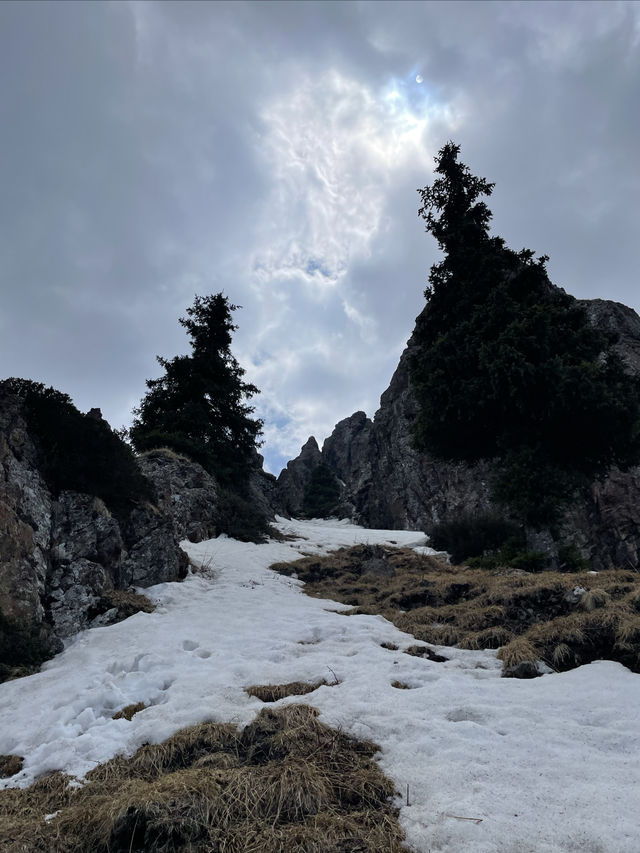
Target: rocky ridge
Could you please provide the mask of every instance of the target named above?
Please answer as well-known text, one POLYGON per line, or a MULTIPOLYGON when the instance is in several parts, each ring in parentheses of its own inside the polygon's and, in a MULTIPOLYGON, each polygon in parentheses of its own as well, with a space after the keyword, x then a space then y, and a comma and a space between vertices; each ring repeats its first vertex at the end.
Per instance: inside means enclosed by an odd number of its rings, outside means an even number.
MULTIPOLYGON (((289 463, 278 479, 278 492, 282 504, 292 516, 301 511, 305 487, 315 464, 326 463, 342 482, 340 515, 372 528, 421 529, 429 533, 437 523, 456 519, 463 515, 491 512, 494 508, 491 503, 488 485, 493 468, 490 461, 472 465, 445 463, 414 450, 411 443, 411 428, 417 413, 417 403, 411 387, 409 365, 416 342, 414 333, 409 340, 388 388, 381 396, 380 407, 371 421, 364 412, 358 412, 338 423, 320 451, 314 438, 309 439, 300 455, 289 463)), ((557 543, 574 544, 595 569, 617 566, 637 568, 640 562, 640 467, 624 473, 614 469, 604 481, 594 483, 589 494, 578 499, 566 512, 554 539, 548 530, 527 531, 530 549, 546 552, 552 564, 557 561, 557 543)), ((610 300, 582 300, 593 324, 618 334, 617 350, 631 373, 640 374, 640 317, 630 308, 610 300)))

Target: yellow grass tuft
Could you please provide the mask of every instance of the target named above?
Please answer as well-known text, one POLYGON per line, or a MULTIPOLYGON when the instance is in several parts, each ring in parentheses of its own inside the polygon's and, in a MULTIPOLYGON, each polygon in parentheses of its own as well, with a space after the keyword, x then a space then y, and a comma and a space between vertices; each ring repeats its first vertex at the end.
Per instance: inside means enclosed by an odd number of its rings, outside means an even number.
POLYGON ((248 687, 246 691, 249 695, 257 698, 266 703, 275 702, 285 697, 292 696, 306 695, 327 684, 325 680, 312 683, 304 682, 294 682, 278 685, 256 685, 248 687))
POLYGON ((529 641, 522 637, 519 637, 512 640, 499 650, 497 656, 503 663, 506 670, 517 666, 522 663, 536 663, 538 656, 535 648, 529 641))
POLYGON ((144 702, 138 702, 138 703, 127 705, 113 715, 112 719, 126 719, 127 721, 131 721, 132 717, 137 713, 148 707, 144 702))
POLYGON ((21 771, 23 764, 23 758, 17 755, 0 755, 0 778, 10 778, 21 771))
POLYGON ((395 809, 390 803, 395 788, 371 759, 377 748, 367 741, 358 741, 319 722, 316 710, 299 704, 279 710, 265 709, 241 732, 231 726, 208 723, 183 730, 162 744, 142 748, 130 759, 119 757, 89 773, 84 786, 69 788, 67 778, 59 774, 36 783, 27 790, 11 789, 0 792, 0 850, 68 853, 130 851, 223 851, 227 853, 302 853, 353 850, 369 853, 405 851, 395 809), (44 815, 56 815, 46 822, 44 815))

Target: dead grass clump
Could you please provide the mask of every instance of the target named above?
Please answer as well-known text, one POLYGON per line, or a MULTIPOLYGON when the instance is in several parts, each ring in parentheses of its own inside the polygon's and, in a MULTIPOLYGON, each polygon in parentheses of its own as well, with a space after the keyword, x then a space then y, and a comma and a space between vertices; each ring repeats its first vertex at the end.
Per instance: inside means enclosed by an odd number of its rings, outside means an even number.
POLYGON ((148 597, 142 594, 136 593, 132 590, 114 590, 106 591, 103 596, 111 607, 117 607, 119 611, 119 618, 124 619, 138 612, 152 613, 155 609, 155 606, 148 597))
POLYGON ((144 747, 130 759, 117 758, 90 773, 84 786, 67 789, 64 777, 45 794, 39 782, 26 791, 0 791, 0 806, 9 817, 0 830, 0 848, 65 853, 90 850, 94 853, 186 853, 198 850, 231 853, 334 853, 349 851, 401 853, 406 850, 391 799, 396 791, 371 758, 378 748, 366 741, 358 741, 319 722, 318 712, 308 706, 294 705, 279 710, 265 709, 242 731, 210 723, 194 726, 153 747, 144 747), (226 760, 217 764, 212 760, 220 747, 226 760), (235 762, 229 764, 230 746, 235 750, 235 762), (56 813, 55 817, 45 823, 43 815, 56 813), (149 762, 150 749, 156 758, 149 762))
POLYGON ((380 646, 388 650, 397 651, 399 648, 396 644, 389 642, 384 642, 380 644, 380 646))
POLYGON ((23 758, 17 755, 0 755, 0 778, 8 778, 15 775, 22 769, 23 763, 23 758))
POLYGON ((604 589, 594 589, 592 590, 588 590, 581 598, 579 604, 580 608, 589 612, 599 608, 605 607, 611 600, 610 596, 604 589))
POLYGON ((476 650, 491 649, 497 649, 511 642, 513 635, 510 631, 502 627, 497 626, 481 631, 468 633, 464 636, 459 645, 463 648, 476 650))
POLYGON ((267 532, 269 539, 280 542, 297 541, 302 538, 306 538, 291 533, 289 534, 281 532, 281 531, 273 525, 268 525, 267 532))
POLYGON ((640 613, 640 589, 636 588, 631 591, 628 596, 627 600, 630 607, 635 611, 640 613))
POLYGON ((53 773, 39 779, 27 789, 9 788, 0 791, 0 850, 18 853, 36 851, 43 853, 57 849, 51 842, 50 828, 44 819, 45 815, 53 814, 66 806, 70 799, 71 791, 68 787, 69 777, 59 773, 53 773))
POLYGON ((404 653, 414 656, 430 660, 433 662, 445 662, 449 659, 444 656, 438 654, 432 649, 427 646, 419 645, 413 645, 404 650, 404 653))
POLYGON ((322 680, 314 683, 300 682, 300 681, 277 685, 256 685, 248 687, 246 691, 249 695, 257 698, 266 703, 275 702, 283 698, 290 696, 294 696, 305 695, 314 691, 320 687, 327 684, 326 680, 322 680))
POLYGON ((397 689, 402 689, 407 690, 412 689, 411 686, 404 682, 402 682, 398 680, 394 680, 391 684, 391 686, 397 689))
POLYGON ((528 640, 522 637, 518 637, 510 641, 499 650, 497 655, 498 659, 502 660, 506 669, 514 668, 523 663, 531 663, 535 664, 539 657, 535 648, 528 640))
POLYGON ((551 663, 554 668, 560 670, 568 668, 567 666, 571 661, 575 660, 575 657, 569 646, 565 643, 558 643, 553 649, 551 655, 551 663))
POLYGON ((186 455, 164 445, 163 447, 155 448, 141 452, 139 455, 146 458, 160 457, 160 458, 164 457, 174 461, 181 461, 192 462, 193 460, 186 455))
POLYGON ((126 719, 127 721, 131 721, 132 717, 137 713, 148 707, 144 702, 138 702, 138 703, 127 705, 113 715, 112 719, 126 719))

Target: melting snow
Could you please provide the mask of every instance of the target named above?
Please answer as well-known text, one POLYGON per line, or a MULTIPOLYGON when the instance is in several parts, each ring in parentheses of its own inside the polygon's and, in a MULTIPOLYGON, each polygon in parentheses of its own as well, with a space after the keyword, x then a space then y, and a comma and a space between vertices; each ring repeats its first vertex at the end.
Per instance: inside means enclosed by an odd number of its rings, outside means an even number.
POLYGON ((269 564, 358 543, 396 543, 425 551, 426 537, 414 532, 367 530, 342 522, 279 520, 278 529, 297 538, 293 541, 251 545, 222 537, 199 544, 183 543, 193 560, 205 568, 180 583, 159 585, 144 591, 158 606, 153 614, 138 614, 119 624, 83 632, 37 674, 0 685, 0 753, 25 756, 22 773, 0 784, 26 786, 44 772, 60 769, 81 778, 90 768, 118 753, 132 754, 144 742, 160 742, 180 728, 206 720, 247 724, 264 705, 244 692, 249 685, 321 680, 341 682, 281 703, 304 701, 318 708, 323 721, 381 745, 380 763, 400 791, 401 820, 409 843, 422 853, 637 853, 639 848, 640 734, 640 678, 615 662, 600 661, 563 674, 550 674, 531 681, 501 679, 495 652, 438 648, 450 660, 441 664, 401 653, 416 641, 380 617, 339 615, 344 605, 303 595, 300 581, 270 572, 269 564), (150 706, 129 720, 111 718, 116 710, 141 701, 150 706), (393 689, 392 681, 400 681, 413 689, 393 689), (381 643, 398 644, 400 651, 381 648, 381 643))

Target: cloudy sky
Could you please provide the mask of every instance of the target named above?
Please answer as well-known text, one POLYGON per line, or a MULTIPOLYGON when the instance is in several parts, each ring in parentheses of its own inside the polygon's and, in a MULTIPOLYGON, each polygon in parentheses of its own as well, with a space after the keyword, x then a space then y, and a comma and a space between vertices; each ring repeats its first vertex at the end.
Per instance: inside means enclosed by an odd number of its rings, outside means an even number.
POLYGON ((0 377, 22 375, 68 392, 81 411, 98 405, 113 426, 127 425, 149 378, 160 375, 155 355, 170 357, 189 349, 178 320, 195 295, 224 291, 239 306, 233 352, 262 393, 255 401, 264 426, 266 466, 276 474, 311 433, 321 442, 337 421, 361 408, 373 416, 422 305, 429 266, 437 259, 436 247, 417 216, 418 188, 431 182, 434 153, 450 138, 462 145, 461 157, 475 173, 495 182, 493 229, 512 246, 549 254, 551 279, 576 296, 610 298, 640 309, 640 3, 612 2, 259 2, 58 2, 0 3, 0 377))

